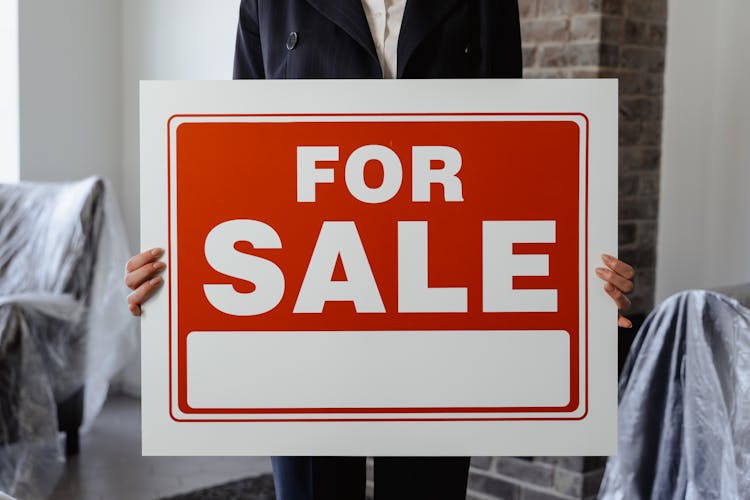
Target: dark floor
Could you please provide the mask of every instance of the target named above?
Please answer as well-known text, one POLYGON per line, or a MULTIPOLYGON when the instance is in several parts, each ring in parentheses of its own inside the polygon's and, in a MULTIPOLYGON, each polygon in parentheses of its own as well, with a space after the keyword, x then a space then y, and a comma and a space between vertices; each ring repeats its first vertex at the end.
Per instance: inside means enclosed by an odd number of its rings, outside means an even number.
POLYGON ((152 500, 238 479, 270 472, 271 464, 267 457, 141 457, 141 421, 139 400, 121 396, 112 398, 107 402, 91 430, 82 436, 80 454, 67 462, 65 474, 51 498, 55 500, 152 500))

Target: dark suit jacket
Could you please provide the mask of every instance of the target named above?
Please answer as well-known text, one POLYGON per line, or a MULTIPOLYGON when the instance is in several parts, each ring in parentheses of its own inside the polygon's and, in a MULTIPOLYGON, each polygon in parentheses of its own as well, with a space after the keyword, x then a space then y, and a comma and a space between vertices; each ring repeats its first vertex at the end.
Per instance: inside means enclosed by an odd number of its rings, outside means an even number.
MULTIPOLYGON (((382 73, 361 0, 241 0, 234 68, 234 79, 256 78, 283 79, 314 78, 382 78, 382 73)), ((407 0, 397 48, 397 78, 516 78, 521 76, 522 60, 517 0, 407 0)))

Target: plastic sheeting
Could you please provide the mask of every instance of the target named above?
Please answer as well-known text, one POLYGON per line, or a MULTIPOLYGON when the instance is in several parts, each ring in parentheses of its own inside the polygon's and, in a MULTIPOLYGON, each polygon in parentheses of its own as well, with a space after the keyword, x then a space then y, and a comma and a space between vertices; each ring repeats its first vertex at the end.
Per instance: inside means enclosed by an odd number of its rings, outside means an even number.
POLYGON ((61 473, 64 459, 59 438, 56 405, 84 386, 84 429, 90 425, 106 398, 109 380, 133 354, 137 343, 136 323, 125 307, 127 290, 122 283, 124 265, 130 254, 121 216, 111 189, 103 180, 91 177, 77 183, 25 183, 0 186, 0 491, 25 499, 45 498, 53 489, 61 473))
POLYGON ((750 498, 750 311, 734 300, 714 292, 690 291, 674 295, 658 306, 646 320, 633 344, 621 378, 618 429, 619 456, 609 458, 599 499, 677 499, 698 500, 750 498))

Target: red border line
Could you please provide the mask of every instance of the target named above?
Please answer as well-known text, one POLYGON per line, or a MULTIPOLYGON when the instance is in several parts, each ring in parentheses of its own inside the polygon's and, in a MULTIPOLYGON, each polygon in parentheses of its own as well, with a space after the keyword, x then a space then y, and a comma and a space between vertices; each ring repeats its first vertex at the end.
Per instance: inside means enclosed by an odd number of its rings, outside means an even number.
MULTIPOLYGON (((172 361, 172 281, 171 270, 167 281, 169 298, 168 312, 169 372, 169 415, 174 422, 384 422, 480 421, 572 421, 583 420, 588 415, 589 407, 588 324, 588 272, 585 272, 584 307, 585 350, 584 413, 578 417, 465 417, 443 418, 430 417, 400 418, 290 418, 270 419, 266 418, 246 419, 186 419, 176 417, 173 412, 172 361)), ((484 112, 476 113, 452 113, 351 113, 237 114, 177 114, 170 116, 167 122, 168 239, 168 263, 170 271, 172 266, 172 243, 171 228, 172 224, 171 187, 171 121, 176 118, 207 117, 357 117, 380 116, 394 117, 413 116, 581 116, 585 119, 586 134, 584 222, 585 239, 584 244, 584 271, 588 265, 588 247, 589 231, 588 226, 589 204, 589 120, 586 114, 579 112, 559 112, 495 113, 484 112)), ((472 407, 438 407, 434 408, 355 408, 255 409, 252 413, 429 413, 531 412, 535 410, 539 412, 551 412, 560 411, 560 407, 500 407, 494 408, 472 407)), ((250 413, 245 409, 219 409, 234 413, 250 413)), ((199 410, 195 413, 206 413, 206 410, 199 410)), ((214 408, 210 412, 217 413, 214 408)))

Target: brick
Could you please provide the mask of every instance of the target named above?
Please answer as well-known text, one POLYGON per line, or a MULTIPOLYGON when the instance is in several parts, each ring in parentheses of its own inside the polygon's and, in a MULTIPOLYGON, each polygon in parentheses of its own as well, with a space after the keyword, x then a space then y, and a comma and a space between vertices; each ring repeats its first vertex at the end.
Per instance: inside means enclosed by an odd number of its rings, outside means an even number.
POLYGON ((495 463, 494 471, 498 473, 521 481, 525 483, 541 486, 551 486, 553 483, 553 467, 543 463, 529 461, 513 457, 498 457, 495 463))
POLYGON ((522 495, 521 500, 575 500, 572 496, 562 495, 553 491, 547 490, 539 490, 531 488, 524 488, 522 495))
POLYGON ((619 78, 623 74, 629 71, 624 69, 618 68, 600 68, 600 78, 619 78))
POLYGON ((618 227, 618 246, 631 245, 636 243, 636 227, 637 227, 635 223, 620 223, 618 227))
POLYGON ((602 0, 572 0, 574 13, 579 14, 589 12, 595 12, 600 13, 602 9, 602 0))
POLYGON ((539 60, 540 66, 549 67, 549 66, 556 67, 562 67, 569 66, 566 45, 556 45, 552 46, 540 47, 539 60))
POLYGON ((569 68, 567 78, 599 78, 599 70, 595 68, 569 68))
POLYGON ((642 122, 639 144, 646 146, 660 147, 661 143, 662 128, 660 116, 659 118, 642 122))
POLYGON ((633 98, 626 96, 620 96, 618 104, 619 120, 621 124, 624 121, 632 121, 640 118, 639 110, 637 108, 637 100, 633 98))
POLYGON ((623 39, 625 43, 630 44, 647 46, 648 25, 642 21, 637 21, 630 19, 626 19, 624 26, 624 35, 623 39))
POLYGON ((535 457, 533 460, 571 471, 583 471, 583 457, 574 457, 554 456, 552 457, 535 457))
POLYGON ((536 65, 537 47, 533 46, 524 46, 522 49, 523 64, 525 68, 532 67, 536 65))
POLYGON ((636 147, 619 147, 619 171, 623 174, 629 172, 640 170, 643 162, 643 149, 636 147))
POLYGON ((648 41, 650 45, 664 46, 666 41, 666 26, 663 24, 650 24, 648 32, 648 41))
POLYGON ((658 73, 663 73, 664 67, 664 52, 663 48, 649 48, 626 46, 621 49, 619 65, 620 67, 643 71, 658 73))
MULTIPOLYGON (((641 267, 638 271, 642 277, 639 281, 638 287, 639 285, 644 292, 639 297, 642 301, 642 303, 648 305, 644 312, 649 312, 653 307, 653 303, 654 299, 653 294, 653 290, 655 279, 655 268, 652 267, 648 268, 641 267)), ((634 306, 633 310, 638 311, 634 306)))
POLYGON ((625 120, 621 115, 619 126, 619 142, 620 146, 633 146, 639 144, 641 127, 639 120, 625 120))
POLYGON ((639 175, 629 174, 627 175, 623 175, 619 177, 619 181, 618 190, 620 196, 625 197, 634 196, 640 194, 640 180, 639 175))
POLYGON ((628 0, 626 3, 626 15, 631 18, 638 19, 642 19, 652 21, 665 21, 667 12, 667 0, 628 0))
POLYGON ((477 457, 476 456, 471 458, 471 467, 483 470, 489 470, 492 461, 492 457, 485 456, 477 457))
POLYGON ((366 483, 365 481, 366 497, 371 500, 374 496, 374 461, 373 457, 367 457, 366 460, 366 483))
POLYGON ((622 41, 624 34, 625 19, 618 16, 603 15, 601 19, 601 39, 606 42, 618 43, 622 41))
POLYGON ((585 473, 583 477, 583 489, 582 493, 584 497, 594 496, 598 493, 603 477, 605 469, 604 467, 595 470, 590 472, 585 473))
MULTIPOLYGON (((641 313, 648 313, 653 307, 653 289, 655 273, 655 268, 641 265, 636 267, 636 289, 634 293, 629 295, 632 305, 630 313, 634 314, 641 313)), ((623 252, 621 252, 621 259, 622 257, 623 252)))
POLYGON ((655 263, 655 249, 652 247, 645 248, 625 249, 620 251, 619 258, 636 268, 637 276, 637 282, 635 296, 641 295, 647 292, 652 294, 651 290, 647 290, 643 287, 646 270, 654 267, 655 263))
POLYGON ((622 197, 619 201, 619 219, 623 221, 634 220, 654 220, 658 212, 658 204, 657 200, 653 198, 635 197, 622 197))
POLYGON ((549 79, 570 78, 571 68, 563 67, 537 67, 533 68, 528 68, 528 78, 549 79))
POLYGON ((614 68, 619 66, 620 52, 620 47, 616 45, 612 44, 602 43, 599 50, 599 65, 603 68, 614 68))
POLYGON ((575 16, 570 20, 569 33, 569 38, 573 40, 600 40, 602 29, 602 17, 598 15, 575 16))
POLYGON ((538 12, 538 0, 519 0, 518 4, 519 8, 519 14, 521 19, 525 19, 527 18, 536 16, 538 12))
POLYGON ((643 173, 639 175, 639 185, 637 194, 640 196, 650 196, 656 198, 659 194, 659 173, 643 173))
POLYGON ((645 121, 648 120, 661 120, 662 102, 661 98, 639 97, 621 97, 619 104, 619 108, 620 118, 626 120, 636 119, 645 121))
POLYGON ((540 59, 540 65, 545 67, 594 66, 598 64, 599 56, 599 44, 595 43, 574 44, 570 44, 545 46, 541 48, 540 59))
POLYGON ((603 76, 605 73, 607 77, 618 79, 618 89, 620 97, 626 97, 640 94, 641 82, 642 76, 640 73, 630 70, 619 68, 612 68, 602 72, 603 76))
POLYGON ((469 491, 467 491, 466 499, 464 500, 496 500, 496 499, 488 495, 469 491))
POLYGON ((555 471, 553 481, 553 486, 556 491, 562 494, 571 496, 577 498, 581 497, 583 486, 583 478, 581 472, 573 472, 557 468, 555 471))
POLYGON ((644 170, 656 171, 659 169, 661 157, 661 149, 658 147, 653 147, 649 148, 642 148, 642 160, 641 169, 644 170))
MULTIPOLYGON (((644 314, 648 312, 653 309, 653 297, 644 296, 631 297, 631 308, 629 313, 634 314, 644 314)), ((653 284, 649 285, 642 280, 639 281, 639 286, 646 287, 653 287, 653 284)))
POLYGON ((625 0, 602 0, 601 11, 606 14, 620 15, 624 14, 625 8, 625 0))
POLYGON ((551 17, 554 16, 563 16, 570 14, 563 7, 561 1, 557 0, 538 0, 538 14, 541 16, 551 17))
POLYGON ((524 70, 524 78, 567 78, 569 75, 569 68, 543 68, 535 67, 533 68, 528 68, 524 70))
POLYGON ((644 246, 652 246, 656 244, 657 232, 657 225, 656 221, 646 221, 638 223, 637 236, 637 241, 639 245, 644 246))
POLYGON ((570 16, 579 14, 596 13, 600 12, 601 8, 601 0, 538 0, 539 4, 539 16, 570 16))
POLYGON ((619 169, 622 175, 630 173, 653 172, 658 171, 660 162, 660 150, 656 147, 649 147, 634 146, 630 147, 620 147, 619 154, 619 169))
POLYGON ((521 22, 521 36, 524 43, 553 42, 564 42, 570 39, 569 25, 570 21, 564 18, 555 18, 553 19, 534 19, 521 22))
POLYGON ((649 96, 661 98, 663 94, 663 76, 660 74, 653 74, 637 72, 627 70, 622 72, 618 77, 620 84, 620 93, 624 96, 649 96))
POLYGON ((480 473, 469 473, 467 490, 475 492, 488 494, 504 500, 520 500, 520 487, 516 484, 510 482, 506 480, 480 473))

